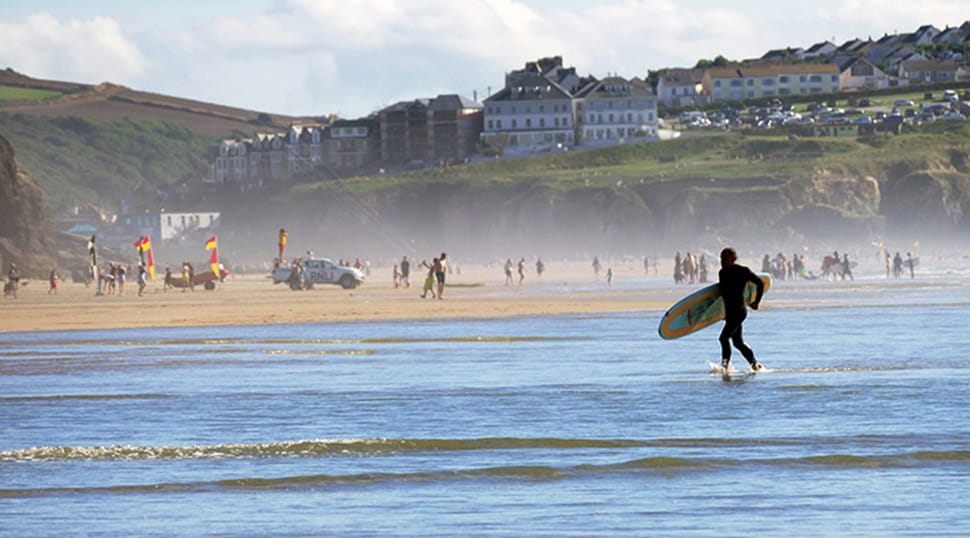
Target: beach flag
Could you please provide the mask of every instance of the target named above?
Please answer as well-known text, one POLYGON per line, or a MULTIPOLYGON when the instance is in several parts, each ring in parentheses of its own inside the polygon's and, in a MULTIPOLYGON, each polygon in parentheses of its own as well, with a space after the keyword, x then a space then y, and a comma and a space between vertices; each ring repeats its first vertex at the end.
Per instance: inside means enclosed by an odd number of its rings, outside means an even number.
POLYGON ((205 246, 207 251, 211 250, 210 259, 210 266, 214 275, 218 278, 222 277, 218 264, 218 252, 217 237, 213 236, 207 240, 205 246))
POLYGON ((134 244, 141 258, 141 262, 145 264, 150 276, 153 281, 156 280, 156 276, 154 259, 149 236, 144 236, 134 243, 134 244))

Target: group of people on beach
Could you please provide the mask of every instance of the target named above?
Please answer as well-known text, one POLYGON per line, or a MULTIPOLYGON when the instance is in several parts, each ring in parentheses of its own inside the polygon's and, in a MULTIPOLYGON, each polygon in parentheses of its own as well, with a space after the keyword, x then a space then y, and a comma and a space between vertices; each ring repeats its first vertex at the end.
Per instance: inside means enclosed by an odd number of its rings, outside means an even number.
POLYGON ((683 257, 677 250, 674 260, 674 271, 673 275, 675 284, 691 284, 704 283, 708 282, 708 270, 706 254, 702 253, 700 258, 688 251, 683 257))
MULTIPOLYGON (((443 299, 443 293, 447 276, 451 271, 447 258, 447 253, 443 252, 438 256, 433 258, 430 263, 425 259, 420 262, 420 267, 427 270, 423 281, 421 298, 425 299, 430 294, 432 299, 443 299)), ((411 288, 411 262, 407 256, 403 256, 400 262, 393 265, 393 284, 395 288, 411 288)))

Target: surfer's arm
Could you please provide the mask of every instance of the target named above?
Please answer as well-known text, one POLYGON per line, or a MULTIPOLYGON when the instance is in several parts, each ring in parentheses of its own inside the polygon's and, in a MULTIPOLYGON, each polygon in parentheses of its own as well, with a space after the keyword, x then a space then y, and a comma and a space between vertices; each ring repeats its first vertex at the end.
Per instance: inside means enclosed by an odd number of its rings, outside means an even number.
POLYGON ((760 305, 761 300, 765 289, 764 283, 761 278, 752 272, 751 272, 749 280, 755 284, 756 288, 756 295, 754 300, 749 306, 754 310, 758 310, 760 305))

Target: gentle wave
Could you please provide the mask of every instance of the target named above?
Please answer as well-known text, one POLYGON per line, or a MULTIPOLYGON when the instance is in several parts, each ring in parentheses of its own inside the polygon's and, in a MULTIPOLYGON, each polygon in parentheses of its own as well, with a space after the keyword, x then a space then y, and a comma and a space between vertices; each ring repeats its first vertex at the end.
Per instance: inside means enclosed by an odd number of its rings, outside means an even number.
MULTIPOLYGON (((564 450, 587 449, 662 448, 728 448, 766 446, 880 446, 887 442, 906 444, 906 439, 867 437, 821 439, 817 438, 787 439, 676 438, 646 440, 624 439, 583 439, 502 437, 466 439, 388 439, 384 438, 358 439, 308 440, 268 443, 183 446, 46 446, 0 451, 0 462, 87 461, 183 460, 206 459, 304 458, 378 456, 425 452, 509 450, 564 450)), ((148 394, 144 395, 83 395, 71 396, 78 399, 119 398, 164 398, 169 396, 148 394)))
MULTIPOLYGON (((588 340, 588 337, 566 336, 519 336, 497 335, 495 336, 465 336, 422 338, 369 338, 347 339, 247 339, 213 338, 159 340, 67 340, 30 344, 36 346, 136 346, 199 345, 203 346, 216 345, 326 345, 371 344, 422 343, 502 343, 588 340)), ((0 346, 24 345, 10 342, 0 342, 0 346)))
POLYGON ((724 469, 733 470, 754 467, 768 467, 787 468, 802 466, 853 468, 884 468, 919 467, 927 462, 964 464, 970 462, 970 451, 958 450, 954 451, 927 451, 871 456, 840 454, 794 458, 744 460, 723 458, 693 458, 659 457, 644 458, 612 464, 587 464, 565 467, 518 465, 469 469, 422 471, 399 473, 369 473, 342 475, 307 475, 271 478, 249 477, 200 482, 110 486, 0 489, 0 498, 51 496, 70 494, 111 494, 178 493, 229 490, 279 490, 312 489, 345 485, 416 482, 439 482, 461 480, 556 480, 598 475, 640 473, 660 473, 664 474, 724 469))
POLYGON ((313 440, 256 444, 225 444, 221 445, 173 447, 169 446, 136 446, 124 445, 100 447, 71 447, 49 446, 20 449, 0 452, 0 461, 58 461, 85 460, 108 461, 210 459, 295 458, 396 454, 419 452, 523 449, 620 448, 650 446, 646 442, 627 440, 595 440, 540 438, 481 438, 464 440, 458 439, 375 439, 313 440))
POLYGON ((0 402, 14 403, 20 401, 28 402, 31 401, 55 401, 78 400, 127 400, 160 399, 175 398, 175 396, 163 394, 146 393, 144 394, 74 394, 54 395, 32 396, 8 396, 0 397, 0 402))

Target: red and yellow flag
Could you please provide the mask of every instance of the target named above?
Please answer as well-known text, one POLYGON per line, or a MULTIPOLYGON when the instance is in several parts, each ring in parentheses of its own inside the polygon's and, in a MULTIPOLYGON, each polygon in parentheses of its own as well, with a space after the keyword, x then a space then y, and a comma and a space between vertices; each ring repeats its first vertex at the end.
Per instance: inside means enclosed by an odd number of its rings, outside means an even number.
POLYGON ((142 260, 146 265, 152 280, 156 280, 156 276, 154 259, 149 236, 144 236, 134 243, 134 245, 141 256, 142 254, 142 260))
POLYGON ((205 246, 207 251, 211 249, 210 260, 210 266, 214 275, 218 278, 222 277, 219 268, 218 259, 217 236, 213 236, 207 240, 205 246))

